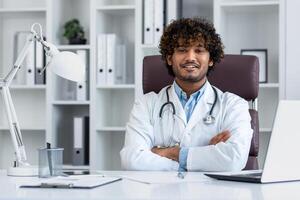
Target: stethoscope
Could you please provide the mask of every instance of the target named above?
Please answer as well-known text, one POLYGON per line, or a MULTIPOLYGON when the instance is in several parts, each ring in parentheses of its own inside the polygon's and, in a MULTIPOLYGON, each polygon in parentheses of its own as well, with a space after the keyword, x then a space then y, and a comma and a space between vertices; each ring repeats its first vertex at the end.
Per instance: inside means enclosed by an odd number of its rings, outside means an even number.
MULTIPOLYGON (((217 102, 218 97, 217 96, 217 92, 215 88, 213 86, 212 88, 214 92, 214 101, 209 113, 208 114, 207 116, 203 118, 203 120, 204 124, 208 125, 216 123, 215 122, 215 117, 212 115, 213 113, 214 108, 217 102)), ((161 106, 159 114, 159 117, 162 118, 162 114, 165 106, 170 105, 171 105, 172 109, 172 112, 174 116, 176 113, 175 107, 173 102, 170 101, 169 96, 169 89, 171 88, 171 84, 170 86, 168 86, 166 90, 167 102, 166 102, 161 106)))

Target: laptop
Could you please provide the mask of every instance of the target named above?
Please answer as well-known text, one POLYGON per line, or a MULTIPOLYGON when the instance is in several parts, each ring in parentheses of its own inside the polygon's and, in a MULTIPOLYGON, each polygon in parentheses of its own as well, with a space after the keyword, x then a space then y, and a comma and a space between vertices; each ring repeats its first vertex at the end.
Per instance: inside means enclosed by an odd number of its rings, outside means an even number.
POLYGON ((269 183, 289 181, 295 181, 300 180, 300 159, 299 155, 300 151, 300 123, 299 119, 300 109, 300 101, 285 100, 281 100, 278 105, 277 110, 269 143, 263 170, 252 170, 237 172, 227 172, 209 173, 205 173, 205 175, 216 179, 224 180, 248 182, 259 183, 269 183))

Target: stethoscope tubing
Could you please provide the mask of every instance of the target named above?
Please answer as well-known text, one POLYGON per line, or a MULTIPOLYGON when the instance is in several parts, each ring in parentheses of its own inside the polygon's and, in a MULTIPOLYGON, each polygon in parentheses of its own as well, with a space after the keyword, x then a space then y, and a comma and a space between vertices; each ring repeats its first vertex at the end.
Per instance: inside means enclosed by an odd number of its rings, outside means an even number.
MULTIPOLYGON (((171 87, 171 85, 169 85, 166 90, 167 102, 166 102, 161 106, 159 114, 159 117, 162 118, 162 115, 164 107, 168 105, 171 105, 172 109, 172 112, 174 116, 176 113, 176 111, 174 103, 171 100, 170 102, 169 94, 169 90, 171 87)), ((214 118, 212 115, 216 104, 217 102, 218 97, 217 96, 217 92, 214 86, 212 86, 212 88, 214 92, 214 101, 209 113, 209 115, 205 118, 204 118, 204 122, 205 122, 205 119, 211 118, 211 117, 214 118)), ((205 123, 206 124, 211 124, 209 123, 205 123)))

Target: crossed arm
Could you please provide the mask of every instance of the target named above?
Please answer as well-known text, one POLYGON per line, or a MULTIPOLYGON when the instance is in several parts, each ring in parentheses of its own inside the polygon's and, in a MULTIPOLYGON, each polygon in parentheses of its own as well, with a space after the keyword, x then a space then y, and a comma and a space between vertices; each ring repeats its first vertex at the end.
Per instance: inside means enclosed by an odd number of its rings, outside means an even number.
MULTIPOLYGON (((154 153, 161 156, 178 162, 179 160, 179 156, 180 148, 179 146, 176 146, 172 147, 163 148, 155 147, 154 147, 150 150, 154 153)), ((215 145, 221 142, 225 142, 229 139, 231 135, 229 131, 223 131, 215 136, 210 140, 209 145, 215 145)))

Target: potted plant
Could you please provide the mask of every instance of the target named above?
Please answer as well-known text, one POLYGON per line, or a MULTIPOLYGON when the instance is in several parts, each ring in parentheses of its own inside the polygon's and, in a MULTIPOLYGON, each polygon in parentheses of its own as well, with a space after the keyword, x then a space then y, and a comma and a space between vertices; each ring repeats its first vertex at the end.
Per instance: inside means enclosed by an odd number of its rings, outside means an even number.
POLYGON ((86 44, 86 40, 87 41, 84 37, 84 32, 83 28, 80 24, 79 20, 77 19, 72 19, 68 21, 67 21, 64 26, 65 31, 64 32, 63 36, 67 38, 69 40, 69 44, 86 44))

